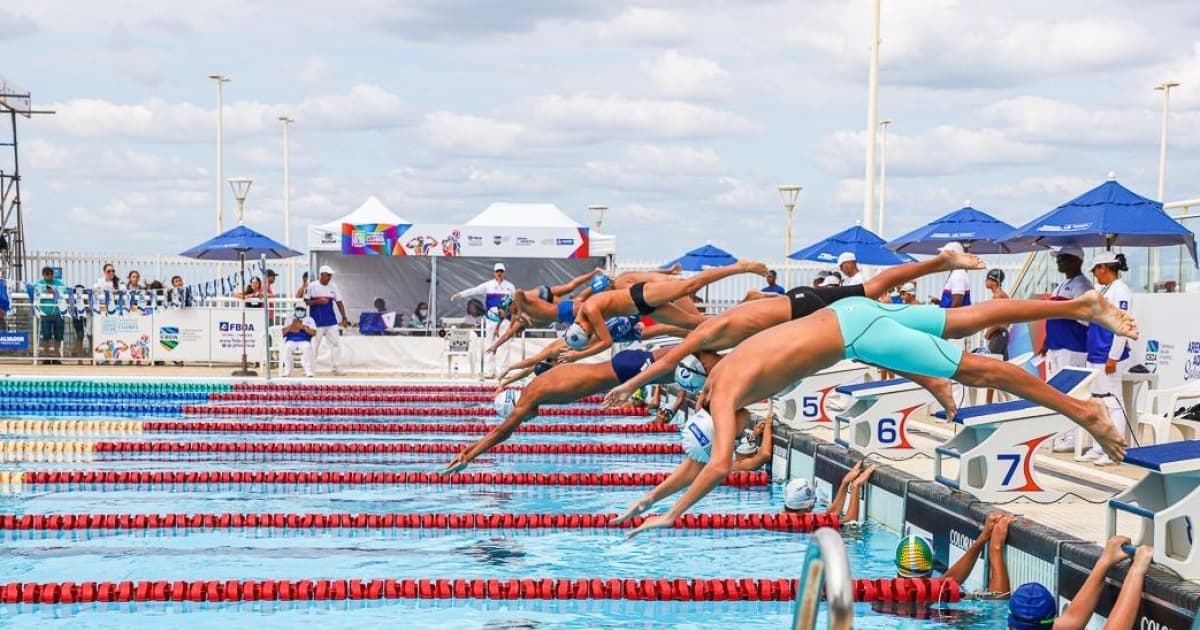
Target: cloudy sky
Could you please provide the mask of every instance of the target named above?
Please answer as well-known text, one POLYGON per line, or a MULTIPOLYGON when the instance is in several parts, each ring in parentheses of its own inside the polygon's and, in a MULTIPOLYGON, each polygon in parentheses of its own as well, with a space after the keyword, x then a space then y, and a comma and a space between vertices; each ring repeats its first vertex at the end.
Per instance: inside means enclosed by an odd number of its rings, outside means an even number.
MULTIPOLYGON (((181 250, 215 230, 215 87, 208 74, 232 76, 225 88, 225 174, 254 177, 246 222, 282 237, 281 114, 292 115, 293 242, 302 242, 303 226, 341 216, 373 193, 408 220, 463 222, 493 201, 547 201, 586 222, 588 203, 611 206, 605 221, 626 259, 660 259, 709 240, 740 255, 779 258, 783 252, 783 215, 774 186, 790 182, 804 186, 796 223, 797 246, 847 226, 861 217, 868 36, 868 0, 341 0, 337 2, 212 0, 196 2, 58 0, 7 4, 0 11, 1 73, 32 91, 36 106, 58 113, 21 124, 27 234, 31 248, 162 253, 181 250)), ((1184 83, 1173 93, 1167 199, 1200 197, 1200 4, 1190 0, 1014 0, 1006 3, 945 0, 884 1, 880 112, 894 121, 888 146, 888 237, 970 202, 1017 224, 1101 182, 1109 170, 1141 194, 1155 195, 1161 98, 1152 86, 1168 78, 1184 83)), ((233 200, 226 198, 226 226, 233 223, 233 200)))

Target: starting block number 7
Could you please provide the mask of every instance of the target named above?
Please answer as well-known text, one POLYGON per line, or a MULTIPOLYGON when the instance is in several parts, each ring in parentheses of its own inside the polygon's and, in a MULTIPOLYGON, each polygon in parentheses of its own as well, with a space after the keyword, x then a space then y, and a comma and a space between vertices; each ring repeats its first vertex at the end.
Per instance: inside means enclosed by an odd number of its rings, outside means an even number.
POLYGON ((1004 474, 1001 485, 1006 487, 1010 485, 1021 461, 1021 455, 1016 453, 1001 453, 996 455, 998 462, 1008 462, 1008 467, 1004 474))

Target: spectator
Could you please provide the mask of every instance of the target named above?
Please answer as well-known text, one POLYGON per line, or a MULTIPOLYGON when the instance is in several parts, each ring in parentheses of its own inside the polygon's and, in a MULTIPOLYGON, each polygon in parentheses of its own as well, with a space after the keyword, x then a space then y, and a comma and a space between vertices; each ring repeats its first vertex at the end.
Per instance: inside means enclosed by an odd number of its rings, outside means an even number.
MULTIPOLYGON (((957 269, 950 272, 947 282, 943 290, 939 305, 943 308, 957 308, 971 305, 970 282, 966 270, 957 269)), ((964 254, 965 249, 960 242, 951 241, 942 246, 939 251, 951 251, 964 254)))
MULTIPOLYGON (((485 309, 498 308, 503 298, 516 293, 516 288, 512 283, 505 279, 506 267, 504 263, 498 262, 493 265, 494 278, 473 287, 451 295, 451 301, 467 297, 484 296, 485 309)), ((494 378, 498 367, 502 370, 509 364, 509 343, 504 343, 493 352, 485 353, 484 378, 494 378)), ((488 317, 485 321, 485 337, 489 346, 492 340, 499 338, 512 322, 502 318, 495 321, 488 317)))
POLYGON ((281 376, 285 378, 290 376, 295 354, 299 353, 301 357, 301 364, 306 377, 313 377, 313 368, 314 350, 312 342, 313 337, 317 335, 317 326, 312 318, 308 316, 305 306, 297 305, 293 312, 293 318, 282 330, 282 335, 285 340, 281 351, 281 376))
POLYGON ((784 294, 785 290, 783 287, 777 284, 777 274, 775 270, 769 270, 766 277, 768 285, 761 289, 760 292, 769 293, 784 294))
POLYGON ((141 283, 141 279, 140 274, 137 270, 129 271, 126 284, 126 289, 129 291, 141 291, 146 289, 141 283))
POLYGON ((900 287, 900 296, 903 304, 916 305, 920 303, 919 302, 915 293, 916 289, 916 285, 912 282, 908 282, 900 287))
POLYGON ((267 280, 265 288, 263 290, 263 296, 266 298, 274 298, 276 295, 274 291, 274 284, 277 278, 276 272, 272 269, 268 269, 266 272, 266 278, 267 280))
POLYGON ((261 278, 256 277, 251 279, 250 284, 243 289, 234 293, 234 296, 243 300, 248 308, 261 308, 263 305, 263 290, 261 278))
MULTIPOLYGON (((987 348, 989 353, 1002 356, 1004 360, 1008 360, 1008 343, 1009 337, 1008 326, 994 326, 987 329, 984 333, 984 338, 987 343, 987 348)), ((994 268, 987 272, 985 287, 992 292, 992 299, 1009 299, 1009 296, 1002 287, 1005 277, 1003 270, 994 268)))
POLYGON ((839 270, 845 275, 844 279, 840 279, 843 286, 851 286, 862 285, 865 281, 861 271, 858 266, 856 256, 853 252, 844 252, 838 256, 837 262, 839 270))
POLYGON ((167 293, 168 303, 173 306, 188 307, 194 306, 191 289, 184 286, 184 282, 181 276, 176 275, 171 278, 171 288, 167 293))
POLYGON ((114 266, 110 263, 106 263, 103 267, 103 276, 95 282, 93 289, 100 291, 118 291, 124 288, 124 285, 117 275, 114 266))
POLYGON ((310 275, 308 271, 305 271, 302 275, 302 282, 295 294, 295 299, 304 299, 305 295, 307 292, 309 285, 309 279, 310 275))
MULTIPOLYGON (((1009 616, 1007 622, 1008 630, 1081 630, 1088 627, 1104 588, 1106 575, 1112 567, 1128 557, 1123 548, 1131 541, 1123 536, 1108 539, 1104 550, 1088 577, 1061 615, 1057 616, 1058 600, 1047 588, 1036 582, 1023 584, 1012 593, 1009 603, 1009 616)), ((1130 567, 1121 583, 1120 593, 1110 611, 1103 627, 1107 630, 1132 630, 1140 606, 1145 576, 1152 561, 1153 547, 1142 546, 1137 549, 1130 567)))
MULTIPOLYGON (((59 305, 65 291, 65 286, 61 280, 56 279, 53 267, 43 267, 41 271, 42 278, 34 284, 34 292, 37 296, 36 305, 36 313, 40 319, 39 331, 40 353, 44 356, 61 356, 61 348, 64 336, 64 319, 59 305)), ((46 362, 53 364, 61 364, 60 360, 55 359, 46 362)))
POLYGON ((311 309, 311 319, 316 323, 316 333, 312 343, 313 357, 317 356, 322 341, 327 339, 330 344, 332 368, 333 374, 338 375, 343 373, 340 367, 340 335, 339 326, 348 326, 349 324, 339 290, 333 282, 333 269, 326 264, 320 267, 317 283, 308 283, 306 273, 305 278, 306 289, 303 295, 305 302, 311 309), (334 307, 336 303, 336 314, 334 307))
POLYGON ((423 329, 428 328, 429 324, 428 319, 428 304, 423 301, 418 303, 410 319, 409 325, 413 328, 419 328, 423 329))
POLYGON ((7 312, 10 310, 11 306, 6 280, 0 277, 0 332, 6 331, 6 322, 7 312))
MULTIPOLYGON (((1091 383, 1092 398, 1102 398, 1109 408, 1109 415, 1118 432, 1124 435, 1128 421, 1121 403, 1123 389, 1122 378, 1132 362, 1130 358, 1131 345, 1127 338, 1117 336, 1096 324, 1089 324, 1087 330, 1087 368, 1096 371, 1098 375, 1091 383)), ((1104 299, 1117 308, 1126 311, 1132 310, 1132 290, 1120 277, 1120 272, 1129 270, 1124 255, 1103 250, 1094 257, 1092 272, 1104 299)), ((1088 452, 1076 457, 1076 461, 1089 461, 1098 467, 1115 464, 1095 443, 1088 452)))
POLYGON ((476 299, 472 299, 468 301, 466 309, 466 315, 463 320, 463 326, 469 328, 477 328, 484 317, 486 313, 483 303, 476 299))
MULTIPOLYGON (((1045 341, 1037 353, 1045 357, 1045 369, 1047 380, 1066 367, 1084 368, 1087 361, 1088 328, 1085 323, 1067 319, 1050 319, 1045 322, 1045 341)), ((1093 289, 1092 283, 1082 272, 1084 253, 1080 247, 1063 246, 1054 253, 1058 271, 1067 278, 1057 286, 1047 299, 1054 300, 1067 300, 1076 298, 1093 289)), ((1068 431, 1055 437, 1052 446, 1053 452, 1068 452, 1074 450, 1075 431, 1068 431)))

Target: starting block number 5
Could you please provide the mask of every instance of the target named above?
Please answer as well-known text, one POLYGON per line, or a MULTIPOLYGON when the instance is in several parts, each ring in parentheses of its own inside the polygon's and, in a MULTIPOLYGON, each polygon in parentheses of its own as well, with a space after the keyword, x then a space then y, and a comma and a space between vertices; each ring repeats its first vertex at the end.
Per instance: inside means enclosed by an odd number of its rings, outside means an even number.
POLYGON ((806 395, 801 398, 801 416, 806 419, 813 420, 818 419, 822 413, 819 404, 819 395, 806 395))

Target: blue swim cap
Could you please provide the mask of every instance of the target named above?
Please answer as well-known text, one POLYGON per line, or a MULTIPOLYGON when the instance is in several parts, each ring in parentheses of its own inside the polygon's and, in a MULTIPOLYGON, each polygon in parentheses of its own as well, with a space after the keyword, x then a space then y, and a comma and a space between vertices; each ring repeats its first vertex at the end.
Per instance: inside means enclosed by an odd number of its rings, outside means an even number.
POLYGON ((492 322, 499 323, 503 318, 500 311, 497 307, 492 307, 488 309, 486 314, 486 318, 492 322))
POLYGON ((593 292, 596 293, 604 291, 610 288, 612 284, 611 279, 606 275, 600 275, 592 278, 590 282, 590 287, 593 292))
POLYGON ((1047 630, 1053 626, 1057 615, 1057 600, 1049 590, 1039 583, 1025 583, 1012 592, 1009 604, 1010 612, 1007 622, 1009 628, 1015 630, 1047 630))
POLYGON ((503 310, 508 310, 511 306, 514 299, 512 295, 506 295, 501 298, 499 304, 499 308, 503 310))
POLYGON ((922 537, 911 535, 901 540, 896 547, 895 560, 898 575, 903 578, 927 577, 933 573, 933 552, 929 543, 922 537))
POLYGON ((578 323, 573 323, 566 331, 563 338, 566 345, 575 350, 581 350, 586 347, 590 337, 578 323))

